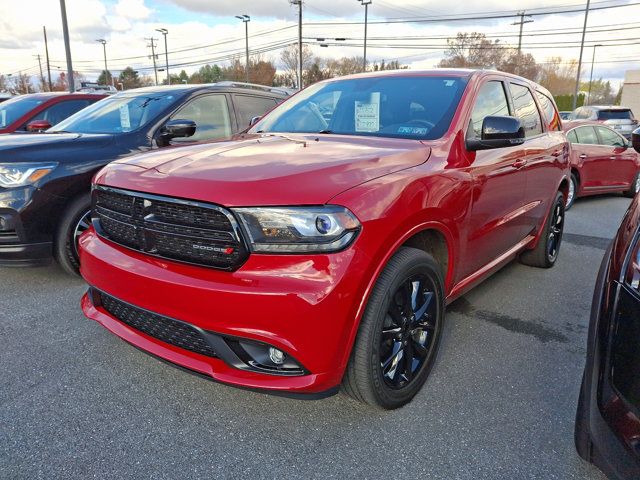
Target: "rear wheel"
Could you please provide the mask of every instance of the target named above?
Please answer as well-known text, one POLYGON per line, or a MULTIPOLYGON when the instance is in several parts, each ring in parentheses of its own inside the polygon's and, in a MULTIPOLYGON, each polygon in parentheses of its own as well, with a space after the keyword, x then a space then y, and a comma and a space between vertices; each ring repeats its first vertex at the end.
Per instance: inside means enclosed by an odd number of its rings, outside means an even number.
POLYGON ((576 176, 572 172, 570 179, 567 196, 565 210, 569 210, 573 205, 576 199, 579 184, 576 176))
POLYGON ((561 245, 563 233, 565 208, 565 200, 562 192, 557 192, 553 204, 537 246, 534 249, 523 252, 520 257, 520 260, 523 264, 540 268, 549 268, 553 267, 558 257, 559 251, 561 245))
POLYGON ((403 247, 392 257, 377 281, 364 314, 343 382, 344 391, 357 400, 386 409, 398 408, 410 401, 424 384, 434 364, 440 340, 444 315, 444 295, 441 271, 433 257, 421 250, 403 247))
POLYGON ((634 181, 632 183, 630 190, 623 192, 625 196, 633 198, 639 191, 640 193, 640 172, 638 172, 635 177, 634 181))
POLYGON ((79 276, 78 238, 90 225, 90 195, 82 195, 71 202, 62 217, 62 220, 58 228, 55 243, 55 255, 56 259, 63 269, 69 274, 79 276))

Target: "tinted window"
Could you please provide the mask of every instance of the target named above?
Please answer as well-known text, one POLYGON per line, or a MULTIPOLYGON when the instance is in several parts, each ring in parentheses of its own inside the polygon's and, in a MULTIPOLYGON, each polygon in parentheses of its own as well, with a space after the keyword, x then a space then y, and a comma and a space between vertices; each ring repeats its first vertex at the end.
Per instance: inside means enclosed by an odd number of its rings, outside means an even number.
POLYGON ((557 111, 553 101, 549 97, 542 93, 536 91, 536 94, 547 123, 547 129, 559 131, 560 129, 560 117, 557 111))
POLYGON ((274 110, 249 131, 253 132, 332 133, 336 134, 393 137, 412 139, 437 139, 447 131, 465 85, 465 79, 455 77, 403 76, 381 76, 377 77, 354 78, 318 83, 309 87, 274 110))
POLYGON ((53 126, 51 131, 58 130, 81 133, 118 133, 134 131, 151 122, 163 111, 179 99, 174 94, 165 94, 151 93, 137 94, 125 92, 101 100, 80 111, 58 124, 53 126))
POLYGON ((468 133, 468 137, 480 138, 481 134, 482 124, 485 117, 490 116, 509 116, 509 109, 506 96, 502 82, 496 81, 490 81, 482 86, 478 94, 471 116, 471 120, 470 129, 468 133))
POLYGON ((627 109, 612 109, 608 110, 598 110, 598 120, 631 120, 634 118, 631 110, 627 109))
POLYGON ((577 143, 584 144, 598 144, 598 139, 595 132, 594 128, 590 126, 586 126, 584 127, 580 127, 575 129, 574 131, 577 137, 577 143))
POLYGON ((527 87, 514 84, 510 84, 510 87, 514 102, 515 114, 521 121, 525 131, 525 136, 528 137, 534 136, 542 133, 542 128, 540 115, 531 93, 527 87))
POLYGON ((243 130, 244 128, 249 126, 251 119, 256 116, 261 116, 271 109, 275 107, 276 103, 274 99, 266 97, 251 96, 245 95, 233 95, 235 109, 238 119, 239 128, 243 130))
POLYGON ((622 147, 626 145, 626 143, 622 137, 613 131, 607 128, 603 127, 596 127, 600 138, 600 143, 604 145, 611 146, 622 147))
POLYGON ((191 120, 196 123, 196 132, 192 137, 172 139, 172 143, 183 142, 189 142, 216 139, 231 136, 231 127, 226 97, 223 95, 203 95, 194 99, 174 113, 171 118, 191 120))
POLYGON ((58 123, 91 104, 93 102, 87 99, 83 100, 73 100, 60 102, 47 108, 41 112, 29 121, 38 120, 45 120, 49 122, 49 124, 54 125, 58 123))
POLYGON ((570 143, 578 143, 577 135, 574 129, 567 134, 567 137, 570 143))
POLYGON ((45 101, 45 99, 28 96, 22 96, 3 102, 0 106, 0 128, 7 127, 16 121, 21 117, 45 101))

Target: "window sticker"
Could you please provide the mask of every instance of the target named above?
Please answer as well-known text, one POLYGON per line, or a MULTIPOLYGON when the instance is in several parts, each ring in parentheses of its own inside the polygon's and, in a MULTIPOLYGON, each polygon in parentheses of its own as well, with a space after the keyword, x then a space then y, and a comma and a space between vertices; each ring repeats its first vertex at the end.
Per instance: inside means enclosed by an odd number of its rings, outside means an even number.
POLYGON ((127 130, 131 128, 130 114, 129 113, 128 105, 124 104, 119 106, 120 120, 121 128, 125 130, 127 130))
POLYGON ((380 92, 373 92, 370 96, 369 102, 355 101, 355 132, 379 132, 380 104, 380 92))
POLYGON ((405 126, 400 126, 398 129, 397 133, 399 134, 416 135, 426 135, 428 132, 428 128, 423 127, 405 126))

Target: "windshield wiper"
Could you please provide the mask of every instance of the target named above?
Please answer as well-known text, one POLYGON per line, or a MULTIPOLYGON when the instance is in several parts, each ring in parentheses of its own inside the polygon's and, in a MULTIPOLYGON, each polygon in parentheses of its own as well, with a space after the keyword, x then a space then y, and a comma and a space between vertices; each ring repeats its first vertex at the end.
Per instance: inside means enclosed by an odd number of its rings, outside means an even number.
POLYGON ((328 129, 323 129, 316 133, 321 134, 332 134, 333 132, 332 130, 328 129))

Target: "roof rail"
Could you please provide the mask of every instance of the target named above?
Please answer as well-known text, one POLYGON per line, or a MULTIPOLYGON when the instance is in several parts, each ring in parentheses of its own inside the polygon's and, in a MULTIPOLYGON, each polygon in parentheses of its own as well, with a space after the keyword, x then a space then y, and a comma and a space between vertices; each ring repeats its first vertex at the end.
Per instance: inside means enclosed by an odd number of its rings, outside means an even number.
POLYGON ((275 87, 271 87, 263 85, 243 82, 229 81, 222 81, 215 84, 218 86, 224 86, 229 87, 244 88, 258 90, 287 95, 291 94, 286 90, 275 87))

